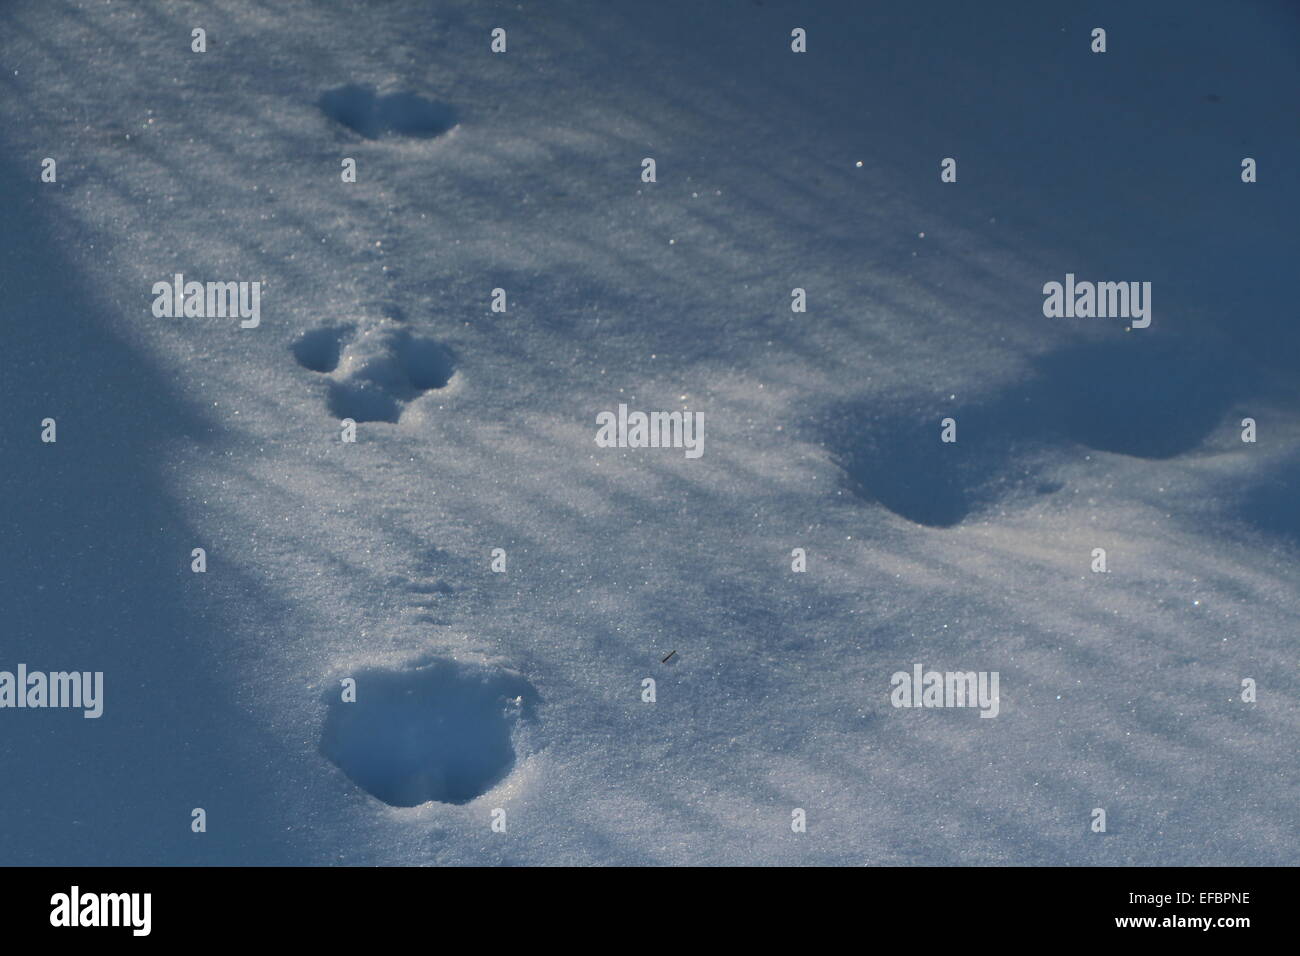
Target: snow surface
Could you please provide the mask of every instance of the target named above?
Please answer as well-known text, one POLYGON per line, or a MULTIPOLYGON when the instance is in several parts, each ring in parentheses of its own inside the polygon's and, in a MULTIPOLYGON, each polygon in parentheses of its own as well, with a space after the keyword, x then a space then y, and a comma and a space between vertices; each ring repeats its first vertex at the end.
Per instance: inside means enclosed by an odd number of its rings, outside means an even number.
POLYGON ((1300 343, 1295 311, 1300 15, 1293 3, 791 3, 769 0, 550 3, 14 0, 0 7, 0 299, 4 312, 0 668, 104 670, 105 713, 0 710, 0 863, 1277 864, 1298 862, 1300 343), (888 678, 914 665, 1001 673, 1001 714, 891 708, 888 678), (595 414, 618 406, 705 412, 705 455, 595 447, 595 414), (1064 277, 1153 282, 1153 324, 1043 318, 1041 285, 1064 277), (201 281, 262 281, 261 324, 153 317, 151 286, 178 272, 201 281), (935 457, 939 418, 959 419, 960 466, 935 457), (1107 548, 1111 574, 1090 573, 1092 548, 1107 548), (1241 157, 1259 160, 1259 183, 1239 182, 1241 157), (1088 52, 1092 27, 1108 29, 1109 53, 1088 52), (957 184, 938 181, 944 156, 959 159, 957 184), (57 184, 38 182, 44 156, 58 159, 57 184), (790 53, 792 27, 808 30, 808 54, 790 53), (340 417, 359 421, 356 444, 340 442, 340 417), (1244 416, 1259 421, 1258 444, 1239 441, 1244 416), (358 678, 358 704, 338 702, 346 677, 358 678), (37 440, 44 417, 58 420, 57 444, 37 440), (1107 809, 1107 833, 1088 832, 1092 808, 1107 809), (790 312, 792 288, 808 289, 808 313, 790 312), (341 158, 357 159, 358 183, 340 182, 341 158), (508 53, 488 51, 496 26, 508 30, 508 53), (193 547, 207 549, 208 572, 190 573, 193 547), (807 549, 808 573, 790 573, 794 547, 807 549), (509 312, 489 311, 495 287, 507 289, 509 312), (194 26, 207 30, 208 52, 190 52, 194 26), (645 156, 657 159, 657 183, 639 181, 645 156), (193 807, 207 810, 207 833, 190 832, 193 807), (791 809, 807 810, 808 832, 791 832, 791 809), (641 702, 642 678, 657 680, 657 703, 641 702))

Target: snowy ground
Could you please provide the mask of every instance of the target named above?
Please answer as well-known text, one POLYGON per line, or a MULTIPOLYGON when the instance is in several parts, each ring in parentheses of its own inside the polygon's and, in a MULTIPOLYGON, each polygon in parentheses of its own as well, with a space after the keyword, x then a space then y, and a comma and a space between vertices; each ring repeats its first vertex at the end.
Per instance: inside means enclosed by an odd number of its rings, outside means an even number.
POLYGON ((4 315, 0 668, 103 670, 105 714, 0 709, 0 863, 378 863, 1295 864, 1298 846, 1300 350, 1291 280, 1297 259, 1300 15, 1293 3, 788 3, 775 0, 541 3, 13 0, 0 5, 0 302, 4 315), (1070 271, 1083 279, 1152 281, 1153 325, 1043 317, 1041 287, 1070 271), (892 708, 889 675, 913 666, 1000 672, 1000 714, 892 708), (180 271, 189 279, 263 282, 259 328, 220 318, 154 318, 150 288, 180 271), (595 415, 617 407, 705 412, 705 451, 597 448, 595 415), (961 459, 943 458, 938 420, 957 418, 961 459), (1259 183, 1239 181, 1244 156, 1258 159, 1259 183), (945 156, 959 159, 958 183, 939 182, 945 156), (345 417, 361 419, 355 445, 339 441, 345 417), (789 51, 794 26, 808 30, 808 54, 789 51), (1095 26, 1108 29, 1108 53, 1088 51, 1095 26), (43 157, 57 159, 57 184, 38 181, 43 157), (507 53, 489 52, 492 28, 508 30, 507 53), (43 418, 57 419, 57 444, 38 441, 43 418), (346 677, 358 679, 358 703, 338 702, 346 677), (192 548, 207 549, 208 572, 190 573, 192 548), (1090 572, 1095 547, 1106 548, 1110 574, 1090 572), (192 27, 207 30, 208 52, 190 52, 192 27), (1245 416, 1258 420, 1258 443, 1239 440, 1245 416), (640 182, 642 158, 657 159, 657 183, 640 182), (356 158, 358 182, 340 182, 342 158, 356 158), (808 312, 790 311, 792 288, 807 289, 808 312), (808 572, 791 573, 791 549, 807 550, 808 572), (1093 808, 1107 810, 1107 833, 1089 832, 1093 808), (192 808, 207 810, 207 833, 191 833, 192 808), (424 125, 385 131, 385 114, 424 125))

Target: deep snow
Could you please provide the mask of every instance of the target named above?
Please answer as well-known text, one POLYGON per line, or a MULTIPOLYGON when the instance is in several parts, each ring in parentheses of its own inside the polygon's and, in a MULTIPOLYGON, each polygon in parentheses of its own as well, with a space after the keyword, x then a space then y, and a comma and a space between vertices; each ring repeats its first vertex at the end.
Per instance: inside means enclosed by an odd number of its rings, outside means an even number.
POLYGON ((0 863, 605 863, 1256 864, 1297 862, 1299 339, 1290 289, 1296 246, 1300 16, 1292 3, 794 3, 748 0, 515 4, 13 0, 0 8, 0 302, 4 310, 0 666, 105 671, 105 715, 0 709, 0 863), (1153 282, 1153 325, 1043 318, 1041 289, 1065 276, 1153 282), (914 665, 1001 672, 1001 713, 891 708, 890 674, 914 665), (706 453, 595 447, 595 414, 618 406, 706 412, 706 453), (262 322, 152 316, 150 286, 179 272, 201 280, 262 281, 262 322), (937 446, 938 420, 953 415, 962 431, 956 447, 937 446), (1242 156, 1259 160, 1259 183, 1239 181, 1242 156), (1108 29, 1108 53, 1088 52, 1092 27, 1108 29), (959 159, 958 183, 938 181, 944 156, 959 159), (809 53, 789 52, 793 26, 808 30, 809 53), (38 181, 45 156, 58 159, 58 183, 38 181), (358 679, 356 705, 336 702, 347 677, 358 679), (1090 573, 1095 547, 1107 549, 1110 574, 1090 573), (1239 441, 1244 416, 1258 420, 1259 442, 1239 441), (43 418, 58 420, 58 443, 39 442, 43 418), (790 312, 792 288, 808 290, 808 313, 790 312), (808 573, 791 573, 791 549, 807 549, 808 573), (488 50, 496 26, 508 30, 508 52, 488 50), (1107 809, 1107 833, 1088 831, 1095 807, 1107 809), (340 181, 342 158, 356 158, 358 182, 340 181), (192 808, 207 810, 208 832, 191 833, 192 808), (208 52, 190 52, 194 26, 207 30, 208 52), (657 183, 639 181, 645 156, 657 159, 657 183), (189 571, 194 547, 208 552, 207 573, 189 571), (791 832, 791 809, 807 810, 807 833, 791 832), (356 444, 339 441, 346 417, 359 422, 356 444), (492 289, 507 290, 508 312, 490 311, 492 289))

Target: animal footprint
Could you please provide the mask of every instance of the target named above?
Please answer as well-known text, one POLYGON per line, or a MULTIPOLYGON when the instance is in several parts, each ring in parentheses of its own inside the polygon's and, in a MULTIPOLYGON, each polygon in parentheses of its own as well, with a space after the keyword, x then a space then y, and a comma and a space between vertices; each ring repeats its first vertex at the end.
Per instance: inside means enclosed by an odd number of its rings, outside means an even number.
POLYGON ((397 422, 406 404, 428 391, 445 387, 455 372, 455 361, 451 351, 434 340, 415 336, 391 319, 368 325, 359 335, 352 326, 324 327, 307 332, 295 342, 291 349, 299 364, 311 371, 331 375, 327 395, 327 407, 335 417, 360 422, 397 422))
POLYGON ((834 413, 826 441, 854 493, 921 525, 948 528, 1016 491, 1049 492, 1056 488, 1039 477, 1043 457, 1053 449, 1071 445, 1147 459, 1168 459, 1193 450, 1218 423, 1241 384, 1240 378, 1214 366, 1202 355, 1160 343, 1138 341, 1122 347, 1083 344, 1048 355, 1028 377, 979 403, 955 408, 920 395, 906 405, 883 409, 857 403, 834 413), (957 420, 957 442, 940 443, 939 421, 947 416, 957 420))
POLYGON ((353 326, 340 326, 338 327, 323 327, 306 332, 292 347, 293 354, 301 366, 312 371, 323 373, 333 372, 338 367, 343 341, 355 332, 353 326))
POLYGON ((397 670, 371 669, 356 673, 356 701, 343 702, 334 686, 322 698, 328 707, 319 751, 364 790, 391 806, 412 807, 431 801, 462 805, 485 793, 510 773, 516 761, 516 728, 529 717, 538 696, 530 684, 514 672, 437 659, 417 668, 397 670))
POLYGON ((1300 453, 1294 453, 1264 470, 1263 477, 1238 492, 1236 518, 1267 534, 1287 540, 1300 547, 1300 504, 1295 491, 1300 485, 1300 453))
POLYGON ((431 101, 411 92, 402 92, 379 95, 370 87, 348 85, 324 92, 320 100, 320 107, 326 115, 367 139, 376 139, 392 135, 422 138, 432 138, 446 133, 457 124, 455 111, 447 105, 431 101))

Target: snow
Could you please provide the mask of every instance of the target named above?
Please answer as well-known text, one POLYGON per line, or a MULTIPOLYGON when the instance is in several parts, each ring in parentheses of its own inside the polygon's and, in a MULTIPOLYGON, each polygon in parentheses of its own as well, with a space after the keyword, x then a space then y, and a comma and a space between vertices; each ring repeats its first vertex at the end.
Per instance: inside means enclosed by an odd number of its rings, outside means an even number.
POLYGON ((4 344, 0 669, 104 671, 104 714, 0 709, 0 861, 27 864, 1292 864, 1297 863, 1299 335, 1287 283, 1297 257, 1296 124, 1285 121, 1300 72, 1300 19, 1290 3, 891 4, 742 2, 249 4, 13 0, 0 33, 4 344), (1152 281, 1152 327, 1126 331, 1123 319, 1045 319, 1041 287, 1071 272, 1086 280, 1152 281), (1000 672, 1000 715, 891 707, 889 675, 913 667, 1000 672), (705 412, 705 453, 596 447, 596 414, 618 408, 705 412), (199 281, 261 281, 261 320, 153 317, 151 286, 178 273, 199 281), (938 444, 940 419, 958 420, 958 444, 938 444), (958 158, 958 182, 940 183, 939 160, 958 158), (1108 53, 1088 51, 1094 26, 1108 29, 1108 53), (792 27, 808 30, 808 53, 790 52, 792 27), (508 30, 507 53, 489 51, 492 28, 508 30), (1245 156, 1259 161, 1258 183, 1239 180, 1245 156), (1257 419, 1258 443, 1240 441, 1242 418, 1257 419), (58 160, 56 184, 38 179, 45 156, 58 160), (38 440, 43 418, 57 419, 57 443, 38 440), (1089 570, 1096 547, 1107 549, 1109 574, 1089 570), (1107 833, 1089 832, 1092 809, 1106 809, 1107 833), (808 312, 790 311, 793 288, 807 289, 808 312), (191 52, 192 28, 206 29, 208 52, 191 52), (641 182, 642 158, 656 158, 657 182, 641 182))

